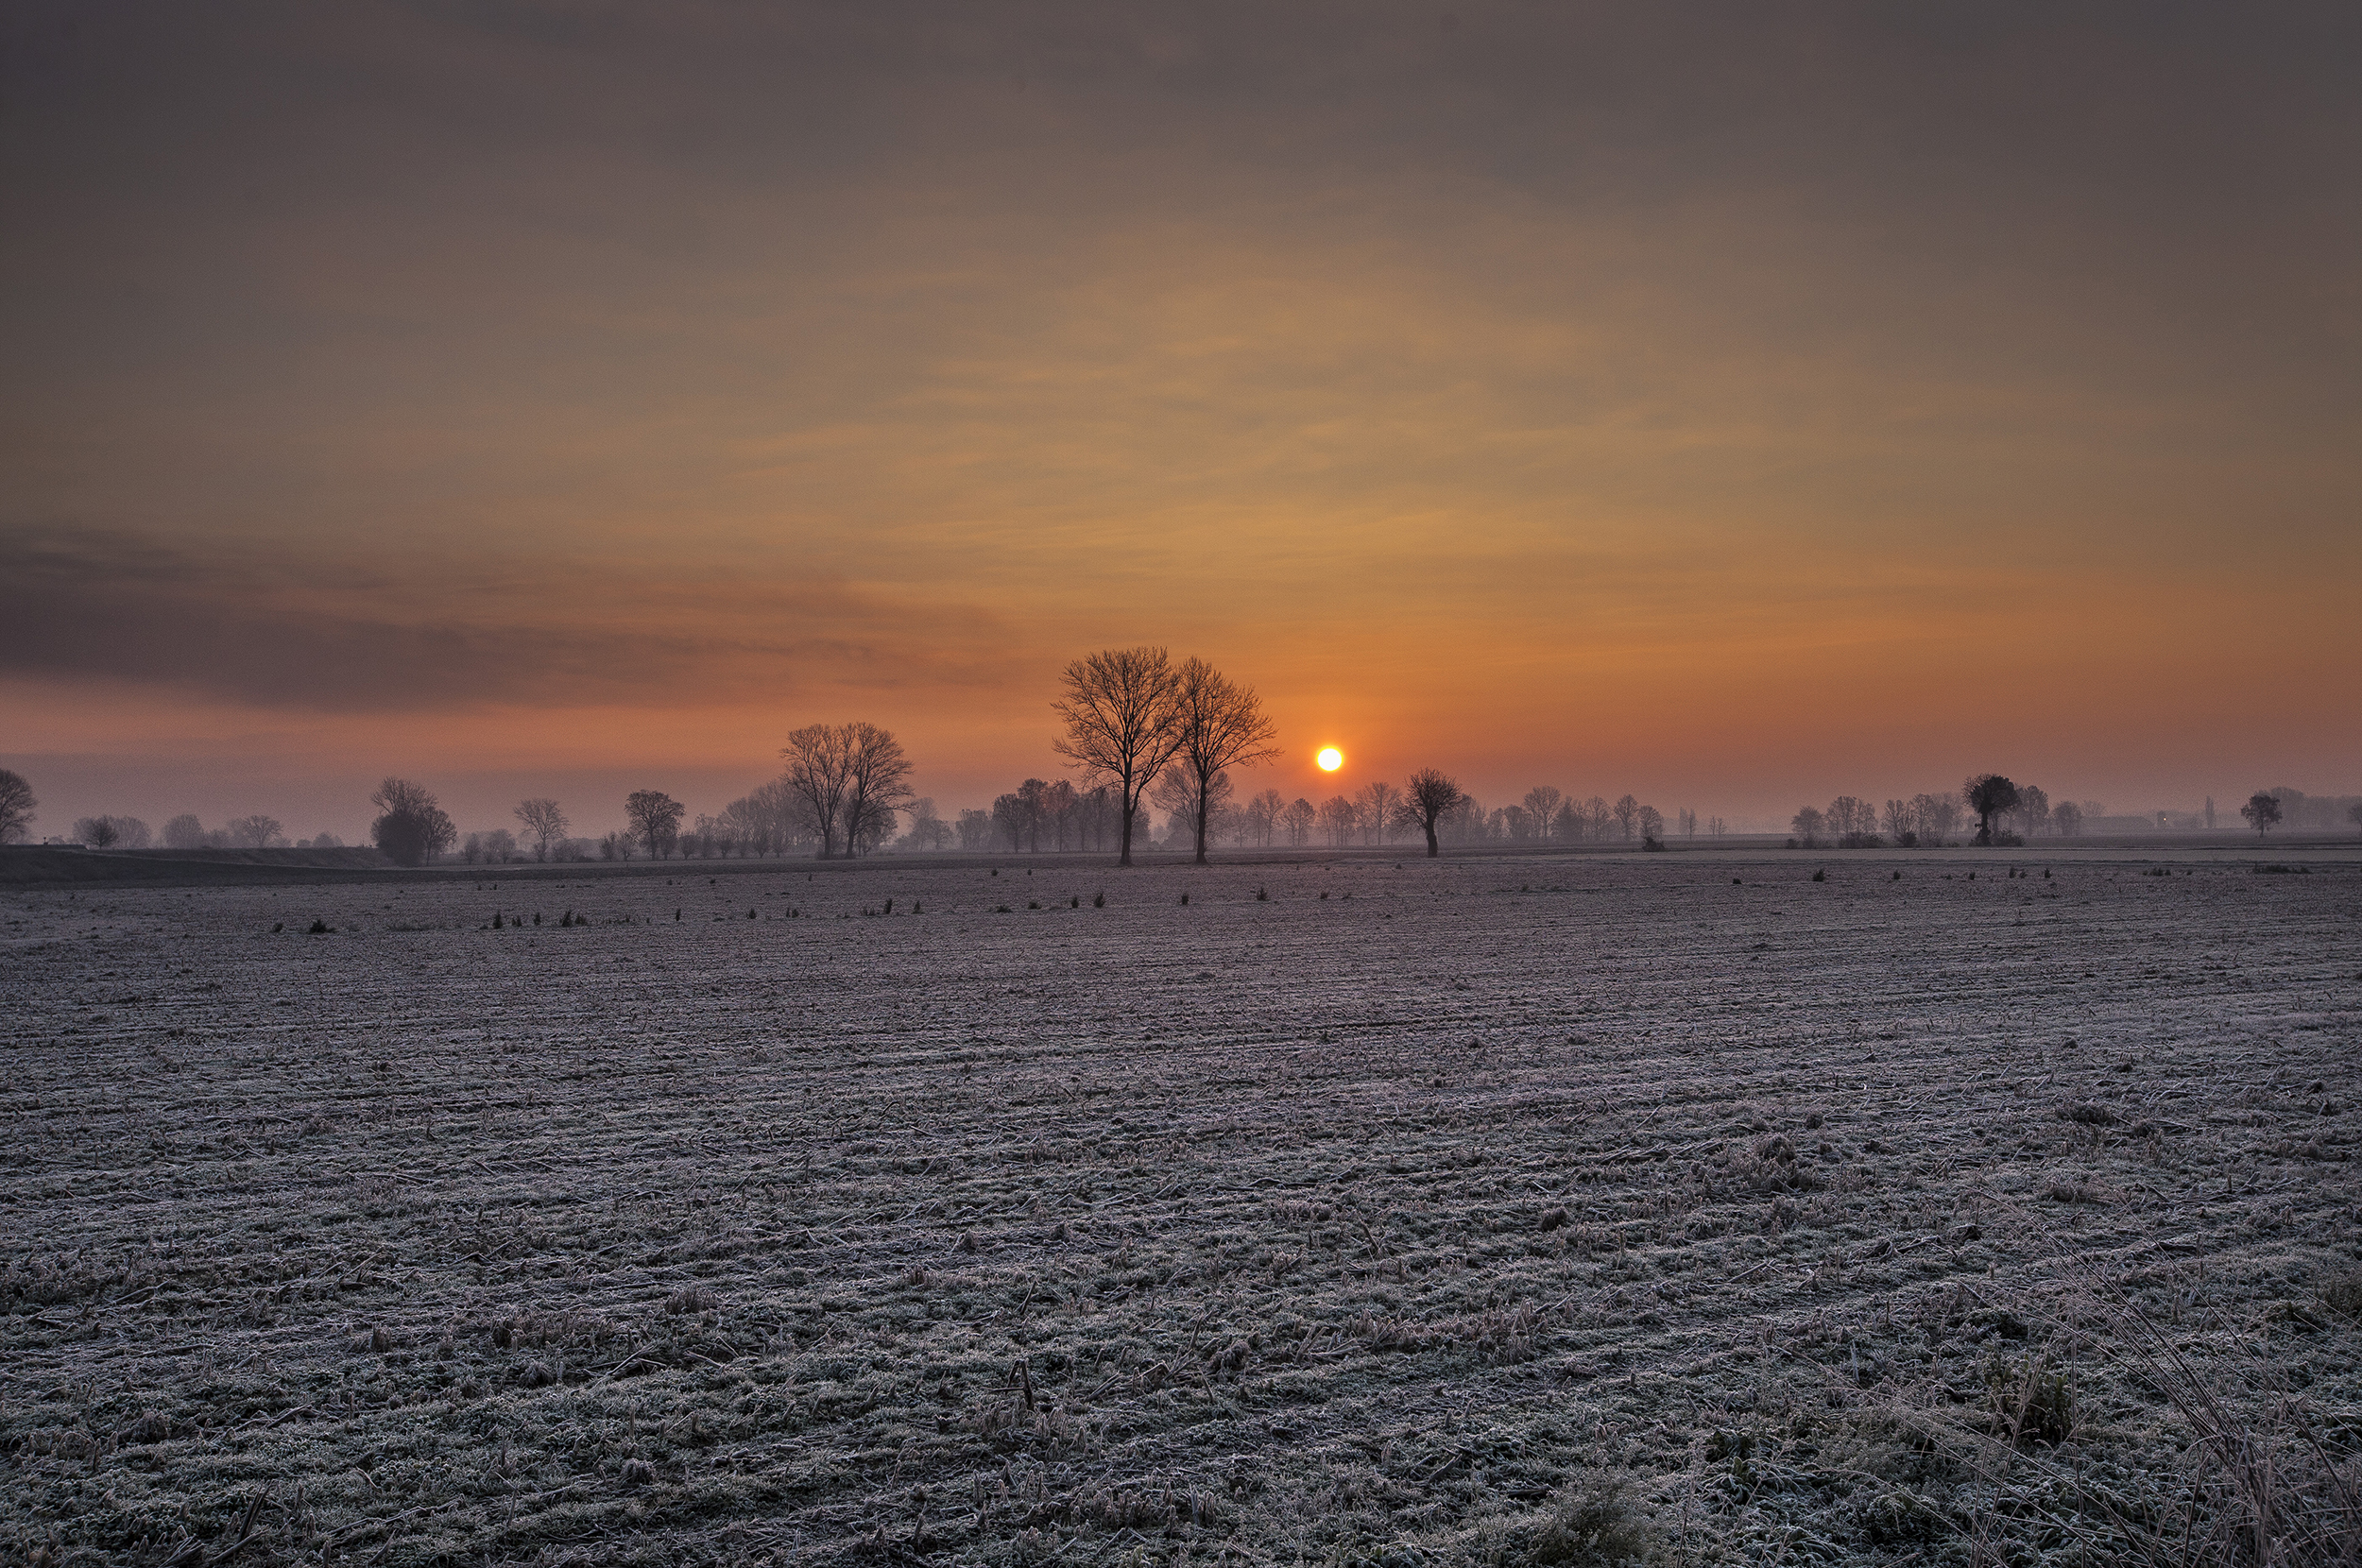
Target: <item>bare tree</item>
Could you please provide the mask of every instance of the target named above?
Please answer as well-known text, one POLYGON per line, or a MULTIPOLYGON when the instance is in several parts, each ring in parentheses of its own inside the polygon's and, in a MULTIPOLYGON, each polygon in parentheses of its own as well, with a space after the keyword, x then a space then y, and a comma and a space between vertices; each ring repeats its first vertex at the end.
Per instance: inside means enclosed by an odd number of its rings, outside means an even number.
POLYGON ((1824 818, 1828 831, 1840 840, 1873 831, 1875 827, 1874 810, 1867 801, 1849 795, 1840 795, 1831 802, 1824 818))
POLYGON ((1913 797, 1916 818, 1923 844, 1940 848, 1958 825, 1960 803, 1948 794, 1942 795, 1923 793, 1913 797))
POLYGON ((2271 827, 2281 823, 2284 812, 2281 801, 2271 793, 2259 792, 2251 796, 2249 802, 2239 809, 2239 813, 2258 833, 2260 838, 2271 827))
POLYGON ((1067 850, 1069 838, 1079 830, 1082 796, 1069 780, 1061 779, 1049 783, 1041 797, 1040 806, 1043 826, 1050 832, 1053 849, 1061 853, 1067 850))
POLYGON ((1454 780, 1431 767, 1413 773, 1407 781, 1404 797, 1396 809, 1397 820, 1405 826, 1418 828, 1424 835, 1429 859, 1440 855, 1436 823, 1464 798, 1454 780))
POLYGON ((1132 841, 1141 795, 1181 748, 1180 677, 1162 646, 1097 651, 1070 663, 1061 675, 1066 693, 1052 705, 1067 727, 1053 747, 1090 782, 1105 781, 1118 787, 1120 814, 1120 865, 1132 864, 1132 841))
POLYGON ((1359 811, 1351 800, 1341 793, 1324 802, 1318 810, 1318 820, 1326 832, 1331 847, 1343 847, 1348 844, 1359 821, 1359 811))
POLYGON ((227 823, 226 828, 232 842, 242 847, 256 849, 271 847, 283 842, 282 826, 278 820, 263 814, 257 813, 227 823))
POLYGON ((1962 797, 1969 808, 1979 815, 1979 828, 1975 842, 1981 846, 1992 844, 1992 822, 1995 815, 2007 813, 2016 806, 2019 794, 2017 787, 2006 776, 1994 774, 1971 776, 1963 785, 1962 797))
POLYGON ((1816 847, 1818 840, 1826 828, 1826 822, 1823 812, 1816 808, 1805 807, 1791 818, 1791 827, 1806 848, 1816 847))
POLYGON ((685 807, 661 791, 641 790, 632 793, 625 800, 626 816, 633 836, 641 842, 652 860, 670 853, 676 840, 678 824, 685 813, 685 807))
POLYGON ((1613 815, 1624 840, 1628 843, 1634 836, 1640 805, 1633 794, 1627 793, 1617 799, 1613 809, 1613 815))
POLYGON ((26 780, 12 770, 0 769, 0 844, 18 843, 28 837, 30 826, 36 819, 38 801, 26 780))
POLYGON ((1385 844, 1388 828, 1393 825, 1395 810, 1402 798, 1400 791, 1389 782, 1376 779, 1359 792, 1357 802, 1369 843, 1381 846, 1385 844))
POLYGON ((914 799, 908 781, 914 768, 892 733, 864 722, 841 726, 847 732, 844 808, 847 853, 864 853, 892 835, 899 811, 914 799))
POLYGON ((1537 837, 1548 840, 1552 834, 1556 813, 1563 795, 1557 788, 1546 785, 1536 785, 1526 793, 1522 805, 1532 820, 1537 837))
POLYGON ((1187 776, 1195 812, 1192 827, 1196 863, 1207 863, 1207 828, 1213 813, 1223 805, 1212 781, 1231 768, 1249 768, 1282 755, 1273 742, 1277 727, 1263 714, 1257 692, 1229 679, 1208 662, 1192 656, 1176 672, 1172 719, 1179 742, 1172 759, 1176 770, 1187 776))
POLYGON ((2056 835, 2064 838, 2079 837, 2081 829, 2082 810, 2076 802, 2070 800, 2061 802, 2051 810, 2051 819, 2056 835))
POLYGON ((1664 819, 1661 812, 1652 806, 1644 805, 1638 809, 1637 821, 1644 844, 1654 843, 1661 848, 1664 829, 1664 819))
POLYGON ((120 835, 111 818, 99 816, 77 819, 74 826, 73 836, 76 841, 91 848, 99 849, 111 848, 117 843, 120 835))
POLYGON ((564 838, 570 826, 569 820, 555 798, 536 797, 524 800, 516 807, 513 813, 536 843, 536 860, 547 861, 552 844, 564 838))
POLYGON ((1884 826, 1886 833, 1899 844, 1915 842, 1918 829, 1916 810, 1910 801, 1901 798, 1889 798, 1884 803, 1884 826))
POLYGON ((1265 848, 1271 844, 1274 832, 1286 808, 1286 802, 1276 790, 1266 788, 1249 800, 1243 810, 1246 826, 1255 842, 1265 848))
POLYGON ((1317 810, 1307 798, 1299 797, 1281 810, 1278 819, 1290 845, 1300 847, 1309 843, 1310 832, 1317 819, 1317 810))
POLYGON ((833 858, 849 782, 850 725, 821 724, 807 725, 792 732, 780 755, 789 760, 781 781, 799 798, 820 842, 819 859, 833 858))
POLYGON ((1194 768, 1177 765, 1167 769, 1156 780, 1150 793, 1151 801, 1168 814, 1168 843, 1177 846, 1185 832, 1193 841, 1200 841, 1226 808, 1234 789, 1226 773, 1216 772, 1202 793, 1194 768))
POLYGON ((184 850, 204 847, 207 836, 200 820, 195 813, 182 813, 168 820, 163 828, 163 841, 168 847, 184 850))
POLYGON ((400 865, 420 865, 448 850, 456 838, 456 829, 432 794, 411 781, 388 776, 369 798, 382 813, 372 824, 372 839, 378 847, 400 865))
POLYGON ((2019 787, 2019 796, 2013 811, 2022 830, 2028 838, 2039 835, 2049 822, 2051 810, 2046 793, 2033 784, 2019 787))

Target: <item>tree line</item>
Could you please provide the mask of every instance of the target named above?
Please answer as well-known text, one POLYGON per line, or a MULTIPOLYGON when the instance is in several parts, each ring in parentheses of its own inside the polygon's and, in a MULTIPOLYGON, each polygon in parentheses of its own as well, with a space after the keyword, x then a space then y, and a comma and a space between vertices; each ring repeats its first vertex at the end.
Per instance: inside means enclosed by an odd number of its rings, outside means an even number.
POLYGON ((1998 773, 1968 777, 1957 796, 1950 793, 1926 793, 1887 799, 1881 804, 1851 795, 1839 795, 1825 809, 1804 807, 1792 817, 1789 847, 1817 848, 1943 847, 1974 817, 1978 827, 1972 842, 1979 845, 2017 845, 2035 836, 2080 837, 2086 819, 2105 814, 2099 802, 2052 801, 2040 786, 2017 784, 1998 773))
MULTIPOLYGON (((780 775, 686 827, 687 808, 659 790, 632 791, 624 803, 626 827, 596 839, 571 837, 572 822, 554 797, 526 798, 513 810, 518 827, 471 832, 463 843, 433 794, 416 782, 389 776, 372 793, 371 843, 400 864, 422 864, 454 850, 470 863, 638 858, 867 854, 890 843, 910 850, 1116 851, 1128 865, 1135 844, 1155 844, 1151 805, 1165 812, 1163 847, 1206 861, 1209 847, 1385 846, 1397 835, 1424 836, 1431 855, 1443 844, 1664 844, 1666 818, 1632 794, 1579 800, 1552 785, 1535 785, 1517 802, 1488 809, 1433 768, 1315 803, 1266 788, 1241 799, 1231 774, 1280 756, 1256 693, 1195 656, 1176 663, 1159 647, 1095 652, 1068 665, 1053 707, 1064 728, 1053 743, 1076 779, 1028 778, 985 809, 963 810, 950 822, 909 788, 913 765, 891 732, 865 722, 807 725, 789 734, 780 775)), ((1848 794, 1794 814, 1791 847, 1942 846, 1976 819, 1975 844, 2015 844, 2036 836, 2076 837, 2105 810, 2098 802, 2052 801, 2042 789, 1990 773, 1967 779, 1960 792, 1873 801, 1848 794)), ((2254 793, 2237 813, 2261 835, 2282 825, 2362 827, 2362 800, 2314 796, 2285 787, 2254 793)), ((210 829, 192 812, 166 822, 162 845, 180 850, 287 847, 282 824, 258 812, 210 829)), ((159 837, 138 817, 99 814, 76 821, 72 841, 95 848, 145 849, 159 837)), ((39 803, 22 775, 0 768, 0 844, 26 841, 39 803)), ((1725 821, 1680 808, 1674 828, 1684 838, 1725 836, 1725 821)), ((342 847, 334 834, 322 833, 295 847, 342 847)))

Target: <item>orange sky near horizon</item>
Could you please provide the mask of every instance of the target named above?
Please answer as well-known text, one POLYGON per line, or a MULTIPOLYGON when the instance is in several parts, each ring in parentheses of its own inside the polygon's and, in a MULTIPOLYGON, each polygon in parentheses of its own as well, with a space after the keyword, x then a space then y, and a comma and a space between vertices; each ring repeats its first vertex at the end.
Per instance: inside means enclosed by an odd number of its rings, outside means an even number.
POLYGON ((478 828, 518 793, 580 793, 589 827, 643 783, 710 811, 765 776, 787 728, 859 716, 896 729, 946 812, 1053 770, 1049 706, 1062 663, 1091 647, 1148 641, 1207 656, 1264 694, 1289 752, 1265 782, 1312 795, 1434 763, 1494 803, 1537 783, 1771 823, 1806 801, 1943 789, 1986 767, 2132 810, 2289 783, 2318 793, 2362 791, 2362 707, 2352 673, 2362 549, 2355 441, 2362 115, 2342 74, 2357 25, 2332 7, 2244 18, 2096 9, 2070 26, 2037 9, 1887 17, 1570 10, 1015 8, 987 27, 961 8, 704 12, 231 9, 204 24, 162 6, 89 18, 58 5, 12 24, 0 406, 0 761, 34 779, 46 833, 89 811, 270 813, 354 836, 377 775, 419 776, 478 828))

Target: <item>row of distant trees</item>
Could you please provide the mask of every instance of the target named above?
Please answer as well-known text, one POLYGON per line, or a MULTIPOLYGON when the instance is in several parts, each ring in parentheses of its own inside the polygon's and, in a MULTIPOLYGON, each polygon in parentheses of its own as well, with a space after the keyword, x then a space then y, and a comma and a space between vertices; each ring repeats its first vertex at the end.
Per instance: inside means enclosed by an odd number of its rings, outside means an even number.
MULTIPOLYGON (((132 816, 108 815, 78 818, 72 829, 73 841, 95 848, 145 849, 157 844, 175 850, 285 848, 291 844, 280 821, 261 812, 233 820, 209 829, 195 813, 181 813, 165 822, 160 840, 144 820, 132 816)), ((332 833, 301 842, 300 847, 341 847, 341 842, 332 833)))
POLYGON ((2024 843, 2025 838, 2045 833, 2070 838, 2080 835, 2084 818, 2102 814, 2100 804, 2062 801, 2054 806, 2040 787, 2016 784, 2002 775, 1989 774, 1969 777, 1959 795, 1932 793, 1886 799, 1882 805, 1864 798, 1840 794, 1825 810, 1806 806, 1791 818, 1792 844, 1806 848, 1931 847, 1943 846, 1973 817, 1978 825, 1974 842, 1979 844, 2024 843))
MULTIPOLYGON (((1215 774, 1203 796, 1207 841, 1241 848, 1386 845, 1412 829, 1397 813, 1406 787, 1381 779, 1319 803, 1267 789, 1240 800, 1227 772, 1215 774)), ((952 825, 932 822, 932 804, 897 844, 915 850, 957 846, 965 850, 1090 851, 1106 847, 1115 838, 1116 793, 1106 785, 1079 791, 1070 782, 1029 778, 985 810, 966 810, 952 825)), ((1583 802, 1566 797, 1556 787, 1537 786, 1519 803, 1489 810, 1463 792, 1436 827, 1441 844, 1642 844, 1664 839, 1668 826, 1662 813, 1628 793, 1613 804, 1596 795, 1583 802)), ((1168 774, 1150 788, 1149 801, 1166 812, 1164 839, 1155 839, 1150 813, 1136 816, 1134 838, 1173 851, 1195 849, 1201 796, 1189 775, 1168 774)), ((1702 827, 1698 814, 1684 808, 1678 817, 1679 830, 1693 838, 1702 827)), ((1703 824, 1711 837, 1727 831, 1720 818, 1703 824)))

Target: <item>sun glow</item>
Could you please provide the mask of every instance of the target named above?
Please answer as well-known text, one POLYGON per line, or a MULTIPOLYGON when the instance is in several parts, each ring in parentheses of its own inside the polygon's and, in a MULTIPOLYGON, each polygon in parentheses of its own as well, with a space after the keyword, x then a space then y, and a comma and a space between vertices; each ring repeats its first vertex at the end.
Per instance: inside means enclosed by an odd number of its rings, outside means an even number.
POLYGON ((1344 759, 1343 752, 1334 746, 1322 748, 1317 754, 1316 760, 1319 767, 1325 772, 1334 772, 1342 766, 1344 759))

